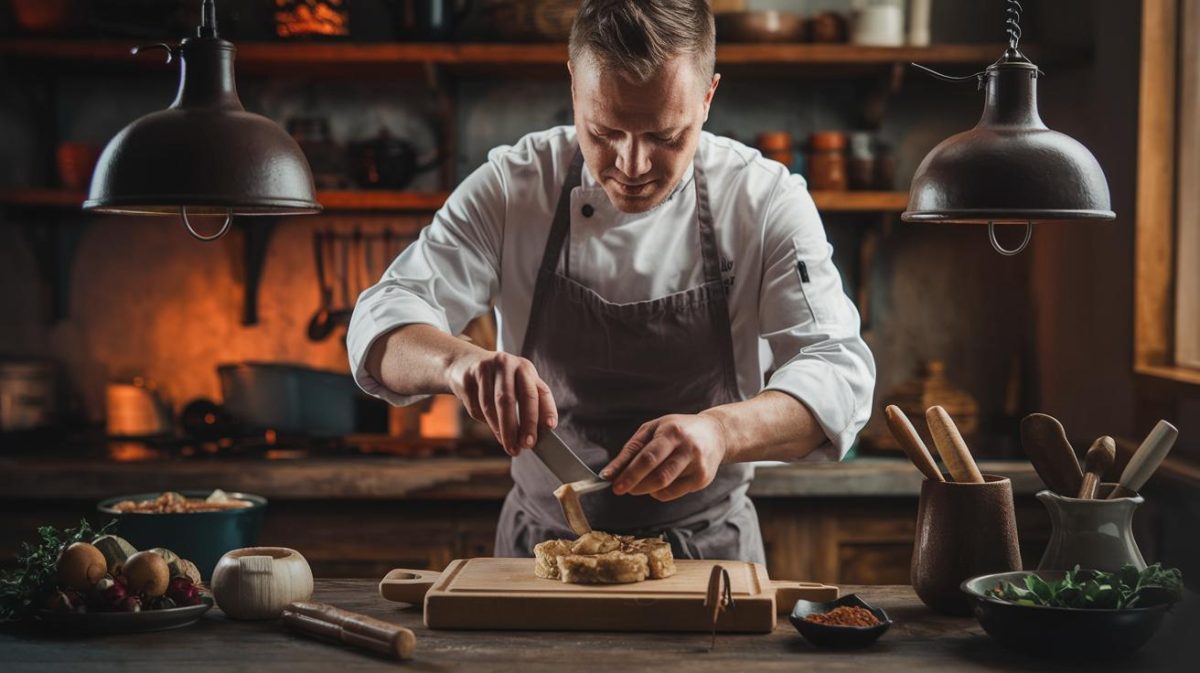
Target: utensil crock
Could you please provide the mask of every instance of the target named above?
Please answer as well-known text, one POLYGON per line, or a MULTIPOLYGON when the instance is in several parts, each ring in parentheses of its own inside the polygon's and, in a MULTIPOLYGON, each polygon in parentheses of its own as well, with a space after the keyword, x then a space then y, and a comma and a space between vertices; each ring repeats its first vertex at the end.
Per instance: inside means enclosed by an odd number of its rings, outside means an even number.
POLYGON ((309 565, 303 555, 293 549, 281 547, 253 547, 230 551, 222 557, 213 573, 212 590, 218 607, 231 618, 243 620, 261 620, 278 618, 286 606, 292 602, 309 600, 313 591, 313 576, 309 565))
POLYGON ((966 616, 971 614, 970 603, 960 589, 961 583, 968 578, 985 574, 1020 570, 1022 566, 1018 542, 1011 481, 1006 477, 984 474, 984 483, 938 482, 926 479, 922 484, 918 509, 915 544, 911 567, 911 581, 916 594, 927 606, 941 613, 966 616))
POLYGON ((1038 570, 1069 570, 1077 565, 1082 568, 1113 572, 1128 564, 1132 564, 1140 570, 1147 567, 1132 533, 1132 520, 1135 509, 1145 501, 1140 495, 1110 500, 1104 499, 1116 484, 1102 484, 1097 492, 1097 499, 1081 499, 1063 496, 1046 489, 1035 496, 1044 503, 1050 515, 1052 526, 1050 541, 1038 565, 1038 570))

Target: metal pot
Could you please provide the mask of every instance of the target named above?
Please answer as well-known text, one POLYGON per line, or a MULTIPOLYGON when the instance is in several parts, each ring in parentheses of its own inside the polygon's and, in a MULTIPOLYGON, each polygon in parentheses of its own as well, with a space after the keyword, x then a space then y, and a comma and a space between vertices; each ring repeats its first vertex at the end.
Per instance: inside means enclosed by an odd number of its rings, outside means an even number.
POLYGON ((238 423, 250 429, 319 436, 339 436, 353 433, 355 429, 356 401, 360 393, 351 375, 289 364, 249 362, 217 366, 226 410, 238 423))
POLYGON ((407 140, 393 136, 383 128, 375 138, 349 143, 348 152, 352 178, 360 188, 371 188, 400 190, 406 188, 417 175, 438 165, 437 159, 421 163, 415 146, 407 140))

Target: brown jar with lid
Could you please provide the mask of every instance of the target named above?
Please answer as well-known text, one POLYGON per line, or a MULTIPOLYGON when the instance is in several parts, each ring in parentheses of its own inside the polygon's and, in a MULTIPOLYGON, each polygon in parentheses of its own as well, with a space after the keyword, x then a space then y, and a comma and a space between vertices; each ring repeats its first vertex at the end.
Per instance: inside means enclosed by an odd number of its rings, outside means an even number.
POLYGON ((846 137, 844 133, 836 131, 824 131, 811 134, 809 141, 808 184, 810 190, 837 191, 845 191, 848 187, 847 164, 845 153, 846 137))
POLYGON ((794 142, 791 134, 786 131, 770 131, 759 133, 756 139, 755 144, 765 157, 783 164, 791 170, 795 163, 793 149, 794 142))

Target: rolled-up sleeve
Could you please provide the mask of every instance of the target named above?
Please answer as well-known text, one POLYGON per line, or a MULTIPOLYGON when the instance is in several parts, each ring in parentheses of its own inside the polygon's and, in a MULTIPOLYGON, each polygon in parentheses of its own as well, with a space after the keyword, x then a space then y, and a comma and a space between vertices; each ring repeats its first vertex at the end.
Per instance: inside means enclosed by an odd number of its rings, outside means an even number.
POLYGON ((801 178, 792 175, 781 182, 768 207, 763 230, 763 276, 759 303, 761 335, 768 343, 773 357, 773 372, 764 389, 785 392, 807 405, 829 440, 804 459, 814 461, 843 459, 870 415, 875 378, 875 360, 860 334, 860 314, 844 291, 819 214, 801 178))
POLYGON ((347 336, 347 349, 353 378, 365 392, 396 405, 407 405, 423 399, 425 395, 405 396, 394 393, 373 378, 365 369, 366 355, 376 340, 396 328, 410 324, 428 324, 454 335, 460 334, 470 320, 486 312, 498 286, 501 244, 506 210, 504 176, 494 162, 489 161, 474 172, 457 188, 415 241, 404 250, 389 267, 379 282, 360 294, 352 315, 347 336))

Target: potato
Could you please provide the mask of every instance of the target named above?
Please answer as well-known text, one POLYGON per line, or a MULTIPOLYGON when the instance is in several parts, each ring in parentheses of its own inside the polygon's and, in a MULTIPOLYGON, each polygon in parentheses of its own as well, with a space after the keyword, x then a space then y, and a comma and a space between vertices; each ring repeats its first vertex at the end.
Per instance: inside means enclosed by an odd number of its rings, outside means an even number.
POLYGON ((129 591, 134 594, 141 594, 150 599, 157 598, 165 593, 170 579, 170 571, 167 563, 162 556, 152 551, 141 551, 129 557, 124 563, 123 572, 129 591))
POLYGON ((61 585, 71 588, 82 590, 90 589, 94 584, 105 577, 107 573, 107 562, 103 553, 96 546, 83 542, 76 542, 65 548, 60 555, 56 565, 58 579, 61 585))

